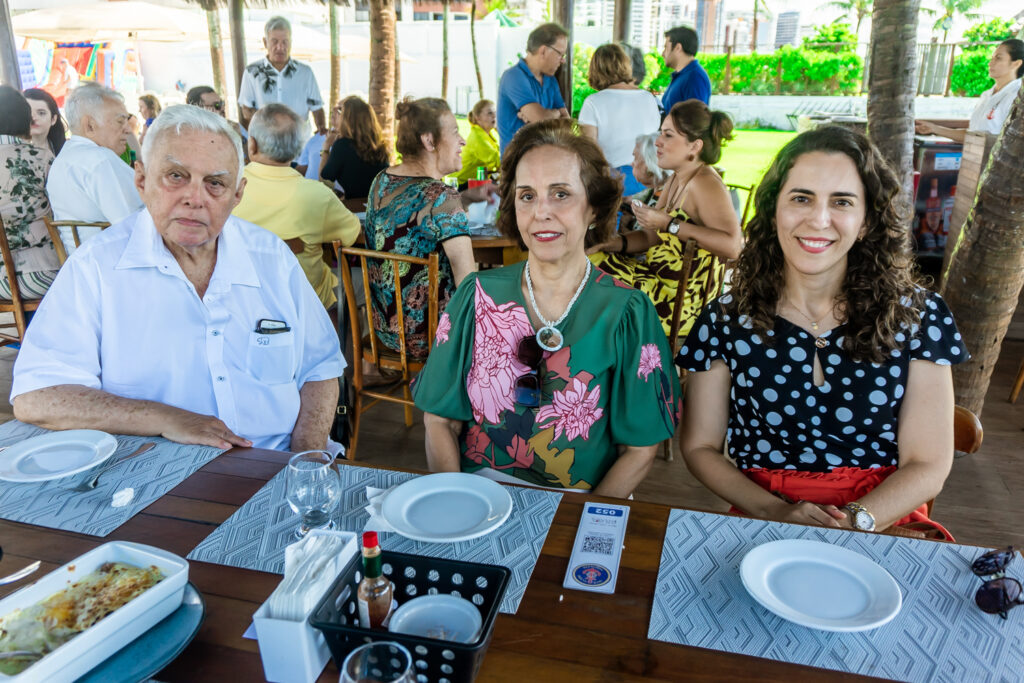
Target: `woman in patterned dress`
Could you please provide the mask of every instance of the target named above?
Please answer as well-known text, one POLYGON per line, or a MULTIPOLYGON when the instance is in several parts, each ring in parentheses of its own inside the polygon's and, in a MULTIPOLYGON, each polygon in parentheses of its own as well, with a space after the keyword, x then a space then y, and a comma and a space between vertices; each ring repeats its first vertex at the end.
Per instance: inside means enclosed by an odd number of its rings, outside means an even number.
MULTIPOLYGON (((43 219, 50 214, 50 207, 45 188, 45 182, 53 157, 49 150, 31 144, 31 107, 23 95, 11 86, 0 86, 0 213, 14 261, 20 293, 23 299, 40 299, 45 295, 59 268, 57 255, 43 219)), ((0 262, 0 298, 11 299, 10 287, 4 267, 0 262)))
POLYGON ((598 267, 648 295, 654 303, 666 335, 670 332, 673 303, 681 274, 686 241, 694 237, 698 246, 682 306, 680 336, 686 335, 702 306, 705 291, 717 292, 721 285, 725 260, 737 257, 743 244, 742 232, 727 189, 721 178, 711 166, 720 159, 723 141, 731 139, 732 123, 726 114, 711 110, 697 99, 676 103, 663 122, 656 146, 659 167, 672 172, 653 209, 636 200, 630 204, 639 229, 619 234, 609 246, 618 250, 599 257, 598 267))
MULTIPOLYGON (((459 133, 455 119, 445 101, 436 97, 402 101, 396 108, 397 132, 396 148, 402 157, 402 162, 379 173, 370 187, 364 227, 368 248, 424 258, 437 251, 440 258, 439 294, 438 310, 443 310, 460 282, 476 269, 464 206, 475 201, 488 200, 494 189, 489 183, 461 193, 445 185, 442 178, 461 169, 461 149, 466 143, 459 133)), ((407 350, 414 358, 425 358, 429 350, 427 313, 428 309, 428 273, 426 267, 403 264, 401 277, 407 350)), ((390 262, 371 261, 368 267, 371 286, 371 302, 376 335, 387 348, 400 349, 393 275, 390 262)))
POLYGON ((710 489, 746 514, 781 521, 868 530, 914 526, 951 539, 947 532, 928 518, 926 503, 940 492, 953 458, 953 390, 950 365, 968 359, 950 312, 940 297, 914 284, 909 237, 895 207, 900 184, 876 149, 861 135, 839 127, 825 127, 797 136, 781 150, 755 193, 756 214, 747 227, 749 240, 735 267, 731 292, 706 307, 679 353, 678 364, 689 370, 681 449, 691 471, 710 489), (724 458, 722 444, 727 442, 730 459, 724 458))
POLYGON ((427 462, 432 471, 470 471, 499 481, 589 491, 608 496, 627 497, 649 471, 659 443, 674 434, 678 407, 678 382, 670 366, 670 351, 649 298, 593 267, 585 255, 585 247, 604 240, 611 231, 621 196, 621 186, 594 140, 574 134, 569 121, 550 120, 523 126, 507 148, 503 159, 499 229, 529 253, 526 262, 467 276, 439 322, 433 350, 412 391, 416 405, 425 412, 427 462))

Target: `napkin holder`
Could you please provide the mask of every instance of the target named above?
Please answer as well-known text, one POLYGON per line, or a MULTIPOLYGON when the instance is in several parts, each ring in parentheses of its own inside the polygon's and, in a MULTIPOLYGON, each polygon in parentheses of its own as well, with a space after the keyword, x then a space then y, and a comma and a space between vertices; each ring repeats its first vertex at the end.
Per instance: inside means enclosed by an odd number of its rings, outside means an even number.
MULTIPOLYGON (((300 621, 271 618, 267 599, 253 615, 265 679, 271 683, 311 683, 319 677, 331 655, 323 633, 309 624, 309 613, 300 621)), ((314 530, 309 534, 328 534, 346 537, 350 539, 343 549, 340 564, 343 568, 351 563, 349 557, 357 554, 356 534, 350 532, 314 530)), ((331 588, 329 583, 324 590, 331 588)), ((315 603, 310 613, 316 608, 315 603)))

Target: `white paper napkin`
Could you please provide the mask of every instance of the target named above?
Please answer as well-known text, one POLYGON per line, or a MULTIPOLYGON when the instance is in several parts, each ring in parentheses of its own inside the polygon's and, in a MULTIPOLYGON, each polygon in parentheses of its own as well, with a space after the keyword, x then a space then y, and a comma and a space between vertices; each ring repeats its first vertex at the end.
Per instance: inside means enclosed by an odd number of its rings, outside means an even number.
POLYGON ((311 533, 299 542, 289 545, 285 551, 285 567, 284 578, 267 600, 270 616, 276 619, 297 621, 305 618, 340 572, 352 552, 345 552, 349 539, 340 536, 311 533))
POLYGON ((369 519, 364 527, 364 531, 395 532, 394 528, 384 519, 381 508, 384 500, 394 487, 383 489, 367 486, 366 493, 368 504, 365 509, 369 514, 369 519))

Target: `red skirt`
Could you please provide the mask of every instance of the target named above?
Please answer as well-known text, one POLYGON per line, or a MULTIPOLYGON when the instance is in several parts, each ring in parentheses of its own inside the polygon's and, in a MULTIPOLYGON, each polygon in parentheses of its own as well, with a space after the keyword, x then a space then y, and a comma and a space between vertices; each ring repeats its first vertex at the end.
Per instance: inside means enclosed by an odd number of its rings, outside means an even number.
MULTIPOLYGON (((898 469, 894 466, 866 469, 851 467, 839 467, 827 472, 811 472, 781 469, 767 469, 759 468, 740 470, 750 479, 766 490, 793 500, 802 500, 822 505, 833 505, 840 507, 865 495, 898 469)), ((922 527, 938 532, 945 540, 954 541, 952 535, 942 526, 927 516, 927 505, 923 504, 906 516, 894 523, 892 527, 922 527)), ((746 513, 733 507, 732 512, 746 513)))

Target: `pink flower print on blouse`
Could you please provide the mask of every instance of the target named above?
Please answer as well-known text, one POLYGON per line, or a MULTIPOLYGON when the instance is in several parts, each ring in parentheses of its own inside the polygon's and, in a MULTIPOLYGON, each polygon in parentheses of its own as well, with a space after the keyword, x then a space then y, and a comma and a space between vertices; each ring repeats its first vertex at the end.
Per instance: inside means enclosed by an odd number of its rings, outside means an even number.
POLYGON ((435 346, 437 346, 448 341, 451 327, 451 321, 447 312, 444 312, 439 319, 435 335, 435 346))
POLYGON ((637 375, 640 378, 646 381, 651 372, 662 367, 661 356, 656 344, 651 343, 642 345, 637 375))
POLYGON ((555 391, 552 404, 540 408, 537 413, 536 424, 544 428, 554 426, 553 440, 558 438, 563 432, 570 441, 579 437, 588 440, 590 427, 603 416, 603 409, 597 407, 600 396, 600 385, 589 393, 586 384, 577 377, 573 377, 563 391, 555 391))
POLYGON ((476 422, 485 421, 492 424, 499 424, 501 412, 514 408, 514 384, 517 378, 530 372, 530 368, 520 362, 517 357, 518 344, 523 337, 534 333, 525 310, 512 301, 498 306, 476 280, 475 305, 475 337, 472 363, 467 379, 467 391, 476 422))

